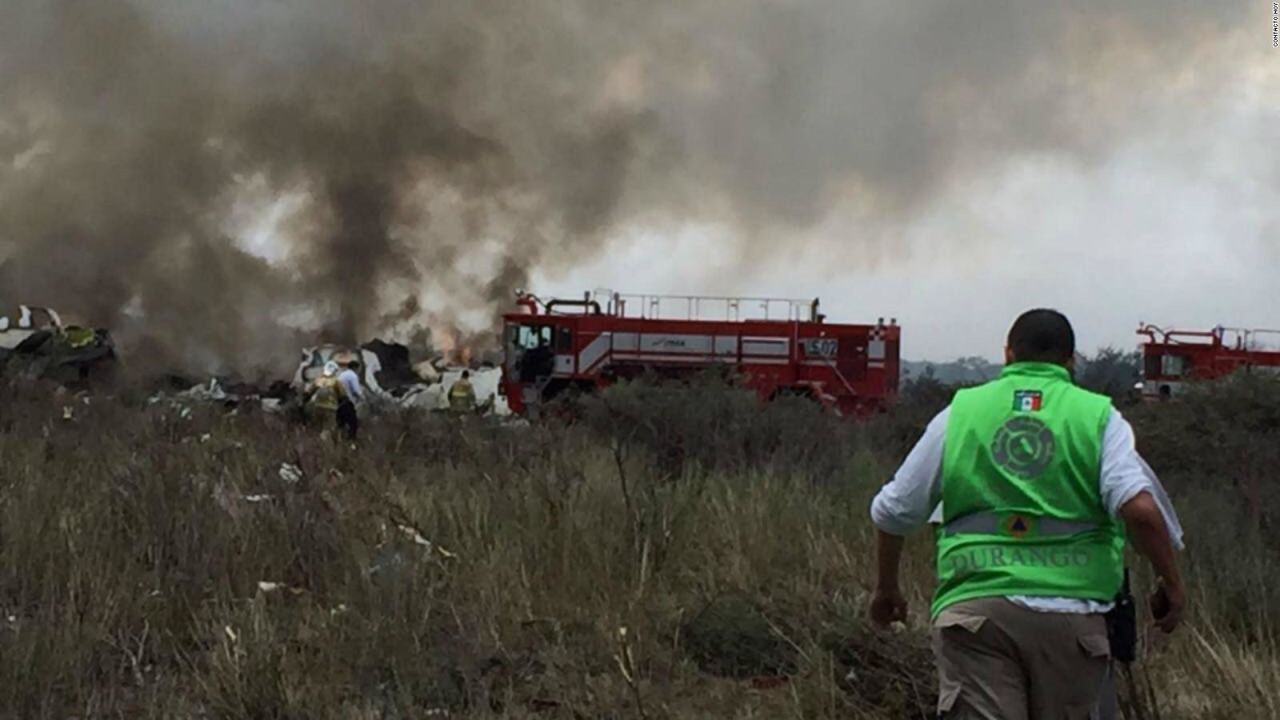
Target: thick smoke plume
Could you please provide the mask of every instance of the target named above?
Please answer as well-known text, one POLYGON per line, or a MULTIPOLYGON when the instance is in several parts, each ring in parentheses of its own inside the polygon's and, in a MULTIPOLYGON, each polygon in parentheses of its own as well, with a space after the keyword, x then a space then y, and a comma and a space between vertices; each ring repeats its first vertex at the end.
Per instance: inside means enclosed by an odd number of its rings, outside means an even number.
POLYGON ((1011 154, 1044 150, 1096 158, 1136 128, 1128 117, 1147 97, 1197 86, 1196 65, 1235 36, 1246 3, 981 2, 937 4, 827 0, 570 0, 522 2, 429 0, 7 0, 0 9, 0 303, 48 304, 110 328, 169 362, 210 370, 287 364, 302 337, 350 341, 378 332, 428 325, 461 333, 485 329, 532 269, 579 263, 627 228, 664 229, 695 221, 729 226, 747 245, 811 228, 840 205, 892 227, 945 186, 964 181, 1011 154))

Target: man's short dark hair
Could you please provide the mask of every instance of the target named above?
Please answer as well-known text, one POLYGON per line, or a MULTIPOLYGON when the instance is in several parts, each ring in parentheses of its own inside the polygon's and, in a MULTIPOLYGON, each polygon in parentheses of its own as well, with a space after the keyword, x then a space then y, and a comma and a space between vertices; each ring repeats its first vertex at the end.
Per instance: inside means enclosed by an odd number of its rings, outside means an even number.
POLYGON ((1040 308, 1027 311, 1017 318, 1009 331, 1007 344, 1016 362, 1049 362, 1066 365, 1075 355, 1075 340, 1073 328, 1065 316, 1056 310, 1040 308))
POLYGON ((348 363, 348 368, 354 371, 358 371, 360 368, 360 362, 356 360, 353 360, 348 363))

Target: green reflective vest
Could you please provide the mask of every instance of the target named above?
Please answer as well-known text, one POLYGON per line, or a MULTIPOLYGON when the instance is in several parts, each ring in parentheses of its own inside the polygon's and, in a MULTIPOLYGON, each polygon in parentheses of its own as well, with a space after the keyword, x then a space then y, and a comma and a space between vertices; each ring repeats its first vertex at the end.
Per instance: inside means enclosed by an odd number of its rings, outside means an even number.
POLYGON ((946 606, 971 598, 1011 595, 1070 597, 1112 601, 1122 582, 1124 536, 1101 502, 1100 487, 1101 440, 1111 411, 1110 399, 1075 387, 1066 368, 1046 363, 1016 363, 1006 367, 998 379, 978 387, 957 392, 948 416, 941 477, 944 522, 937 532, 937 588, 931 608, 934 617, 946 606))

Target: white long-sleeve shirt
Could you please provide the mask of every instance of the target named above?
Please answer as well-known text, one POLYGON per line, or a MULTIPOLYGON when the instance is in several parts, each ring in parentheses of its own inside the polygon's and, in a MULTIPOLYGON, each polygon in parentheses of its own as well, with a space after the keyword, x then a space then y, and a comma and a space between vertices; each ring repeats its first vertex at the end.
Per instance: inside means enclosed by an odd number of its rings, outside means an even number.
POLYGON ((343 387, 345 396, 354 403, 362 402, 364 398, 363 392, 358 374, 350 368, 346 368, 339 373, 338 380, 343 387))
MULTIPOLYGON (((901 465, 892 480, 879 491, 871 504, 871 518, 876 527, 889 534, 904 535, 928 522, 940 523, 942 519, 941 472, 949 408, 939 413, 929 424, 924 434, 901 465)), ((1102 502, 1110 514, 1115 518, 1123 505, 1142 492, 1149 492, 1162 512, 1174 546, 1181 550, 1183 531, 1170 499, 1152 470, 1136 451, 1133 429, 1117 410, 1112 409, 1104 431, 1101 454, 1100 491, 1102 502)), ((1111 603, 1075 598, 1009 596, 1011 601, 1028 608, 1045 612, 1095 613, 1110 610, 1111 603)))

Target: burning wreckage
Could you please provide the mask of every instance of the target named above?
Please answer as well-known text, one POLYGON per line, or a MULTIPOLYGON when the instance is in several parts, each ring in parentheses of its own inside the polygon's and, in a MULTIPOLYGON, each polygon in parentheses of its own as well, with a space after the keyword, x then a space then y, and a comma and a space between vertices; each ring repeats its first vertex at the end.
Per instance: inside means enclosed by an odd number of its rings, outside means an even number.
POLYGON ((53 309, 20 305, 15 315, 0 315, 0 376, 12 377, 27 381, 47 380, 67 387, 83 387, 112 373, 116 358, 115 347, 107 330, 64 324, 60 315, 53 309))
MULTIPOLYGON (((246 403, 260 404, 268 412, 305 411, 304 401, 313 383, 323 374, 326 364, 359 360, 361 378, 369 402, 376 409, 408 409, 441 410, 448 409, 448 392, 465 368, 447 367, 442 358, 413 362, 407 346, 377 339, 357 347, 328 344, 304 349, 293 377, 263 385, 216 377, 201 383, 175 374, 164 377, 165 389, 150 398, 153 404, 168 400, 180 404, 191 401, 214 402, 236 407, 246 403)), ((20 305, 15 315, 0 315, 0 376, 25 382, 46 381, 71 389, 82 390, 111 377, 117 362, 116 350, 109 331, 65 324, 60 314, 51 308, 20 305)), ((506 408, 497 394, 499 369, 482 368, 472 372, 478 401, 475 412, 505 414, 506 408)))
MULTIPOLYGON (((448 407, 447 392, 459 378, 464 368, 446 367, 441 359, 412 362, 409 349, 403 345, 376 339, 357 348, 351 348, 329 344, 305 349, 291 384, 293 391, 304 391, 323 375, 325 367, 332 363, 342 366, 352 360, 358 361, 362 385, 375 404, 394 407, 442 410, 448 407)), ((476 408, 477 412, 486 413, 494 410, 498 370, 490 369, 476 374, 484 376, 492 375, 492 387, 478 396, 483 398, 476 408)))
MULTIPOLYGON (((459 378, 464 368, 446 367, 441 359, 412 362, 409 349, 401 344, 376 339, 358 347, 326 344, 304 349, 291 381, 276 381, 265 387, 218 377, 194 386, 177 378, 171 378, 171 386, 183 389, 168 397, 175 400, 193 400, 223 403, 232 406, 256 402, 269 412, 290 412, 305 416, 312 414, 309 400, 314 398, 312 391, 324 376, 326 368, 358 361, 360 378, 369 403, 377 410, 415 409, 436 411, 448 409, 448 391, 459 378)), ((498 369, 482 369, 473 374, 490 382, 482 383, 475 412, 504 414, 505 407, 496 405, 498 369)), ((167 396, 162 392, 151 399, 158 403, 167 396)))

